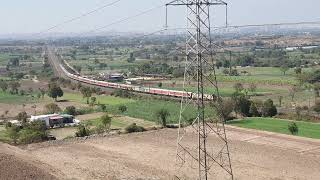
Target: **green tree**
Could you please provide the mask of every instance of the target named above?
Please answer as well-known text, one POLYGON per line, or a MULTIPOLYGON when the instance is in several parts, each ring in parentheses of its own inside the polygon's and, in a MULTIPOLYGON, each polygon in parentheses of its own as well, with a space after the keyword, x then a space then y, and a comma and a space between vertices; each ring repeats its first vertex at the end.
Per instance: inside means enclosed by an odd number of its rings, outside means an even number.
POLYGON ((48 139, 48 136, 46 131, 47 129, 45 123, 41 122, 42 121, 38 121, 36 122, 32 122, 28 124, 25 125, 22 130, 20 130, 19 134, 19 138, 20 142, 24 144, 35 143, 44 141, 48 139))
POLYGON ((89 104, 89 99, 92 95, 92 89, 89 87, 82 87, 80 90, 80 91, 83 96, 83 98, 87 98, 87 104, 89 104))
POLYGON ((160 124, 164 127, 166 127, 167 123, 167 119, 170 115, 169 111, 166 109, 163 108, 161 109, 156 112, 156 116, 159 118, 160 122, 160 124))
POLYGON ((288 129, 292 135, 297 135, 299 131, 298 125, 294 122, 292 122, 288 124, 288 129))
POLYGON ((232 100, 234 101, 235 105, 234 104, 235 110, 235 112, 240 113, 245 116, 250 116, 250 112, 248 111, 250 111, 251 101, 249 101, 247 97, 242 93, 237 93, 237 92, 232 95, 232 100))
POLYGON ((130 55, 128 59, 126 60, 130 63, 131 63, 135 61, 135 58, 133 53, 130 53, 130 55))
POLYGON ((222 103, 214 103, 213 105, 214 109, 218 112, 218 114, 222 120, 226 122, 230 117, 230 114, 233 112, 234 108, 234 102, 230 99, 225 99, 220 102, 222 103))
POLYGON ((320 100, 316 100, 315 104, 313 108, 313 110, 319 114, 320 114, 320 100))
POLYGON ((320 83, 314 83, 313 86, 314 93, 315 97, 316 98, 320 97, 320 83))
POLYGON ((8 88, 8 83, 4 81, 0 81, 0 87, 4 93, 8 88))
POLYGON ((274 105, 272 100, 270 99, 269 99, 265 101, 263 105, 262 111, 262 115, 265 117, 272 117, 276 115, 277 115, 277 109, 275 105, 274 105))
POLYGON ((96 97, 91 97, 91 100, 90 105, 93 106, 96 104, 96 99, 97 101, 96 97))
POLYGON ((251 116, 255 117, 259 117, 260 115, 260 114, 255 104, 253 103, 252 102, 250 108, 249 112, 251 116))
POLYGON ((101 122, 104 127, 105 131, 108 132, 110 131, 112 119, 108 114, 104 114, 106 115, 103 115, 100 119, 101 122))
POLYGON ((301 67, 297 67, 296 69, 295 67, 295 72, 297 75, 302 73, 302 68, 301 67))
POLYGON ((282 65, 280 68, 280 71, 284 74, 282 75, 286 75, 286 73, 289 69, 290 68, 286 65, 282 65))
POLYGON ((47 93, 49 97, 53 98, 56 102, 58 97, 62 97, 64 93, 63 92, 61 88, 55 83, 51 83, 50 85, 49 83, 49 88, 47 93))
POLYGON ((118 109, 121 113, 123 113, 127 111, 127 106, 124 105, 120 105, 118 109))
POLYGON ((14 94, 18 94, 18 91, 21 85, 20 83, 16 81, 13 81, 9 83, 9 86, 11 90, 14 94))

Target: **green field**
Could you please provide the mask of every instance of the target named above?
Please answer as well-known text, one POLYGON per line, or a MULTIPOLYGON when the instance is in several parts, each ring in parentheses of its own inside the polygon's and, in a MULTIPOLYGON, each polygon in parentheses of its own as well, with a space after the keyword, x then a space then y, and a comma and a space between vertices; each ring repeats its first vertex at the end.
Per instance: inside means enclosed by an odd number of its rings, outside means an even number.
MULTIPOLYGON (((102 95, 97 97, 97 103, 104 104, 112 105, 113 106, 135 102, 135 100, 122 98, 115 97, 111 96, 106 96, 102 95)), ((65 93, 63 97, 59 99, 69 100, 78 102, 82 103, 86 103, 86 99, 84 98, 79 94, 73 93, 74 94, 69 93, 65 93)))
MULTIPOLYGON (((246 118, 248 119, 240 120, 236 120, 228 122, 229 125, 241 127, 245 128, 261 130, 279 133, 286 134, 290 134, 290 133, 288 129, 288 124, 292 121, 278 119, 270 118, 246 118)), ((320 124, 318 123, 300 122, 296 122, 299 128, 299 131, 298 136, 313 138, 320 139, 320 124)))
MULTIPOLYGON (((172 101, 158 100, 150 98, 132 99, 123 98, 108 96, 97 96, 97 101, 101 104, 105 104, 107 107, 107 112, 114 114, 118 114, 120 113, 118 109, 119 105, 123 105, 127 106, 127 111, 123 115, 131 117, 136 118, 142 119, 154 122, 159 121, 155 115, 158 110, 162 108, 168 109, 171 114, 168 119, 168 123, 177 123, 179 119, 180 109, 180 101, 172 101)), ((84 103, 87 101, 79 94, 66 94, 62 99, 77 102, 84 103)), ((190 118, 195 117, 196 113, 196 108, 189 105, 184 113, 184 117, 190 118)), ((209 115, 214 115, 214 111, 212 108, 208 107, 206 111, 209 115)))
MULTIPOLYGON (((240 67, 242 68, 237 68, 238 72, 247 71, 249 75, 234 76, 230 76, 222 75, 222 67, 219 72, 218 70, 218 75, 217 77, 219 82, 233 82, 250 83, 260 84, 281 85, 293 85, 298 83, 295 76, 294 68, 292 68, 286 72, 286 75, 283 75, 283 72, 280 71, 280 68, 272 67, 240 67)), ((311 68, 305 68, 301 71, 305 72, 309 72, 313 69, 311 68)))
POLYGON ((0 103, 13 104, 31 103, 38 101, 35 99, 37 98, 33 98, 29 96, 25 96, 15 95, 5 92, 4 92, 0 90, 0 103))

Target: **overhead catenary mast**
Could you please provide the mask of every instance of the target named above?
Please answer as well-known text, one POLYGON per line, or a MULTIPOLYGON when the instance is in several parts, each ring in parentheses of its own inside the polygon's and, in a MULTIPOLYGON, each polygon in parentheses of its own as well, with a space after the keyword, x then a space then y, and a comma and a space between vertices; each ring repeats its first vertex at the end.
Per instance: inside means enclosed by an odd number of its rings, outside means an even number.
MULTIPOLYGON (((168 6, 183 6, 187 7, 187 21, 188 25, 187 29, 186 50, 186 57, 184 83, 184 91, 190 91, 189 87, 195 85, 197 90, 196 97, 191 98, 183 97, 181 101, 181 107, 179 123, 179 129, 177 143, 177 164, 180 168, 189 168, 185 165, 189 163, 192 167, 195 163, 199 180, 203 180, 214 179, 214 175, 222 171, 233 180, 233 175, 227 138, 224 125, 225 121, 223 114, 222 98, 220 97, 218 85, 216 77, 216 63, 214 59, 214 46, 211 35, 210 10, 210 6, 225 6, 227 10, 227 3, 219 0, 175 0, 165 5, 168 6), (190 106, 196 106, 196 112, 195 119, 190 119, 190 106), (205 97, 208 93, 212 94, 212 102, 207 102, 205 97), (213 115, 210 109, 214 109, 217 113, 217 118, 213 119, 213 115), (185 136, 189 136, 194 132, 194 136, 190 138, 192 142, 186 140, 185 136), (214 134, 218 139, 211 143, 214 134)), ((179 174, 176 178, 180 179, 179 174)))

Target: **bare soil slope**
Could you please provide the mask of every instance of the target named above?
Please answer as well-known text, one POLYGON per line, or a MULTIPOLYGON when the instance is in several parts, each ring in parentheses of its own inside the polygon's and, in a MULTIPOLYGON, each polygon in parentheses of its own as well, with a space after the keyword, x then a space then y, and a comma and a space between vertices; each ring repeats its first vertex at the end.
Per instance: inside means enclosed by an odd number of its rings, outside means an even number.
MULTIPOLYGON (((29 153, 36 159, 59 170, 57 175, 59 179, 172 179, 176 173, 175 162, 176 142, 177 130, 167 129, 166 130, 154 131, 136 134, 131 134, 109 137, 95 137, 84 140, 82 139, 37 144, 28 146, 25 150, 29 153)), ((235 128, 229 128, 229 132, 230 146, 235 179, 240 180, 278 179, 295 180, 318 180, 320 176, 320 141, 261 132, 251 131, 235 128)), ((186 179, 196 179, 195 174, 196 171, 191 169, 181 169, 179 174, 186 179)), ((210 179, 229 179, 225 174, 218 172, 211 175, 210 179)), ((215 143, 219 140, 211 136, 210 143, 215 143)), ((191 139, 186 136, 186 141, 191 143, 191 139)))
POLYGON ((34 159, 26 155, 23 155, 27 153, 19 149, 18 148, 3 144, 0 144, 0 179, 3 180, 33 180, 37 179, 39 180, 48 179, 50 180, 57 179, 53 174, 57 173, 55 172, 50 170, 50 167, 40 162, 34 161, 34 159))

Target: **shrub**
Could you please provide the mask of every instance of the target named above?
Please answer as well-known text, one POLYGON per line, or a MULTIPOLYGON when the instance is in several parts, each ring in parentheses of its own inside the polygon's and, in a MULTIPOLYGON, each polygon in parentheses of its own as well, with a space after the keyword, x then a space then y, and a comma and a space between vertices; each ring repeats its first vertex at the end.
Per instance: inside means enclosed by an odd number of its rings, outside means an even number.
POLYGON ((61 112, 61 111, 60 107, 56 104, 52 103, 45 105, 45 109, 46 113, 51 114, 61 112))
POLYGON ((257 109, 256 105, 253 103, 251 103, 250 110, 249 112, 251 116, 256 117, 260 117, 261 116, 257 109))
POLYGON ((110 131, 112 118, 107 114, 103 115, 100 119, 101 122, 104 127, 105 131, 108 132, 110 131))
POLYGON ((264 102, 262 110, 262 115, 265 117, 272 117, 276 115, 277 115, 277 109, 275 105, 274 105, 272 100, 270 99, 268 99, 268 100, 264 102))
POLYGON ((250 111, 251 101, 248 100, 246 96, 242 93, 237 93, 237 92, 232 95, 232 100, 233 100, 235 104, 234 108, 235 106, 235 111, 240 113, 245 116, 250 116, 250 111))
POLYGON ((17 120, 23 123, 26 123, 27 121, 28 116, 26 112, 21 112, 17 115, 16 119, 17 117, 17 120))
MULTIPOLYGON (((233 112, 234 108, 234 104, 232 100, 230 99, 226 99, 222 101, 221 104, 215 103, 214 102, 213 106, 219 115, 223 120, 224 121, 226 121, 230 119, 230 114, 233 112)), ((193 122, 193 119, 192 120, 193 122)))
POLYGON ((94 112, 94 109, 92 108, 86 107, 84 107, 76 110, 76 114, 79 115, 89 114, 94 112))
POLYGON ((145 131, 145 128, 140 126, 137 126, 136 123, 134 123, 130 125, 125 128, 126 132, 128 133, 141 132, 145 131))
POLYGON ((105 104, 98 104, 97 111, 101 112, 105 112, 107 107, 106 106, 105 104))
POLYGON ((18 141, 19 135, 20 127, 14 126, 16 125, 9 124, 7 126, 6 124, 6 128, 8 136, 12 140, 14 144, 17 144, 17 139, 18 141))
POLYGON ((98 124, 95 129, 95 131, 97 134, 101 134, 105 132, 105 128, 102 124, 98 124))
POLYGON ((88 129, 85 125, 81 124, 78 126, 78 129, 76 133, 75 132, 76 137, 85 137, 90 135, 90 132, 89 127, 88 129))
POLYGON ((130 98, 134 97, 134 94, 126 90, 115 90, 111 95, 115 96, 116 97, 130 98))
POLYGON ((68 106, 68 108, 67 106, 64 112, 64 113, 75 116, 77 112, 76 108, 73 106, 68 106))
POLYGON ((44 141, 48 139, 48 136, 46 130, 46 125, 42 122, 30 122, 32 123, 28 124, 25 126, 23 128, 19 133, 19 138, 20 142, 24 144, 35 143, 44 141))
POLYGON ((127 110, 127 106, 123 105, 119 106, 118 110, 122 113, 126 112, 127 110))
POLYGON ((299 131, 299 129, 296 123, 295 122, 291 122, 290 124, 289 122, 288 129, 292 135, 297 135, 299 131))
POLYGON ((156 113, 157 118, 159 118, 160 122, 160 124, 164 127, 166 127, 167 123, 167 117, 171 115, 170 114, 168 110, 163 108, 163 109, 158 110, 156 113))

